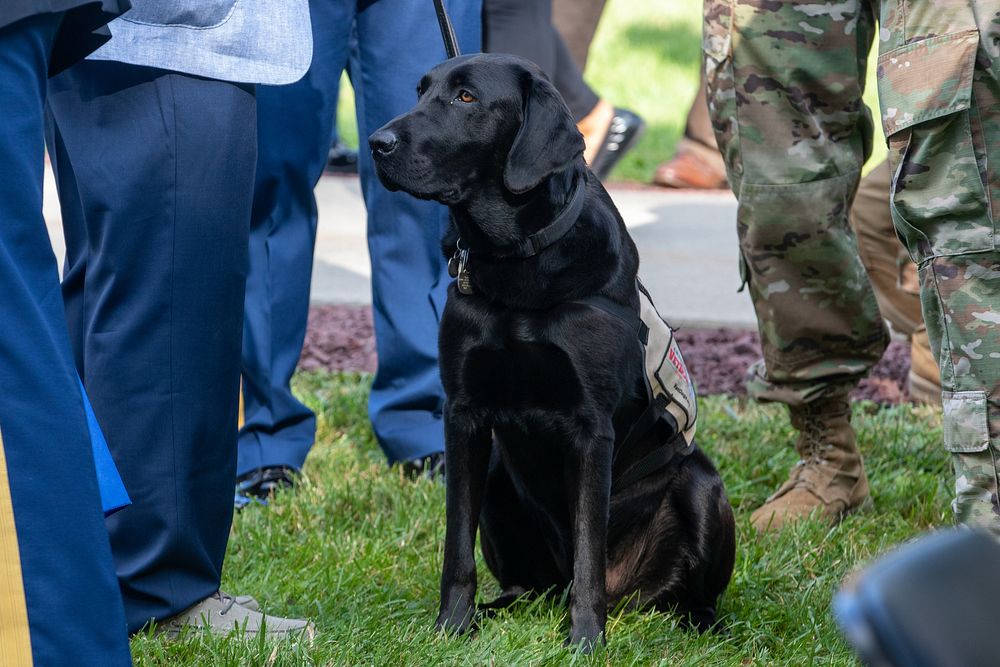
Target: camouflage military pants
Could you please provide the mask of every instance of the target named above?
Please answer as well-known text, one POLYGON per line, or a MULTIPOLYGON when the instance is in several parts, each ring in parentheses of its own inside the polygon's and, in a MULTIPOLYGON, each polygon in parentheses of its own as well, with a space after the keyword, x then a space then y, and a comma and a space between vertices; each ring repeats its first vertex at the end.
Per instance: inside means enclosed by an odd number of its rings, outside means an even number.
POLYGON ((862 102, 864 64, 873 36, 875 22, 868 4, 853 0, 827 4, 774 0, 705 0, 704 60, 710 115, 738 203, 738 230, 744 275, 757 315, 765 359, 753 369, 748 389, 756 398, 799 405, 846 391, 878 361, 888 340, 849 222, 849 214, 863 163, 870 151, 873 131, 869 112, 862 102))
POLYGON ((994 168, 1000 158, 1000 54, 998 50, 1000 0, 896 0, 886 1, 706 0, 704 50, 709 102, 715 130, 739 204, 739 228, 742 253, 764 343, 765 359, 750 387, 762 398, 793 403, 808 401, 839 380, 855 378, 879 357, 884 339, 875 303, 845 221, 872 131, 861 97, 867 53, 879 14, 879 91, 892 171, 891 207, 895 228, 919 266, 924 317, 942 373, 946 449, 953 453, 957 482, 955 512, 961 521, 984 524, 1000 534, 997 487, 1000 422, 1000 261, 994 231, 1000 187, 994 168))

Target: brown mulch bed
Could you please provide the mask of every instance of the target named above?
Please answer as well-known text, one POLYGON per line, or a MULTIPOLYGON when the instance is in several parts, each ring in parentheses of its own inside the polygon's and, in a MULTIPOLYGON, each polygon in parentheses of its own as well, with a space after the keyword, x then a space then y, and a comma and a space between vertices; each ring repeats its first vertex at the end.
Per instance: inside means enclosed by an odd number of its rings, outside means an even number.
MULTIPOLYGON (((309 370, 341 370, 374 372, 377 363, 371 311, 369 306, 321 305, 311 307, 307 333, 299 368, 309 370)), ((731 329, 683 329, 677 333, 683 354, 701 395, 718 394, 744 395, 743 377, 749 365, 760 357, 759 339, 757 333, 731 329)), ((894 341, 870 376, 862 381, 851 396, 856 399, 867 399, 883 404, 894 404, 908 400, 906 381, 910 365, 909 347, 894 341)))
POLYGON ((308 370, 355 371, 374 372, 377 364, 371 308, 367 306, 337 305, 311 306, 306 336, 299 364, 300 369, 308 370))

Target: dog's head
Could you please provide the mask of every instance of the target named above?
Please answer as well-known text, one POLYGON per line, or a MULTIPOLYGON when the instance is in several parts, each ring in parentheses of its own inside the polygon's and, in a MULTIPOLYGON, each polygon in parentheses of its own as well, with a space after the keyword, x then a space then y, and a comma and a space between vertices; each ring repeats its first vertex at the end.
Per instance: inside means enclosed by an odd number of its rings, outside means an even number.
POLYGON ((515 194, 525 193, 566 167, 583 152, 584 142, 563 99, 537 66, 516 56, 481 54, 453 59, 440 64, 422 78, 417 89, 417 106, 386 124, 368 138, 380 180, 391 190, 402 190, 420 198, 436 200, 449 205, 459 204, 476 188, 495 186, 515 194))

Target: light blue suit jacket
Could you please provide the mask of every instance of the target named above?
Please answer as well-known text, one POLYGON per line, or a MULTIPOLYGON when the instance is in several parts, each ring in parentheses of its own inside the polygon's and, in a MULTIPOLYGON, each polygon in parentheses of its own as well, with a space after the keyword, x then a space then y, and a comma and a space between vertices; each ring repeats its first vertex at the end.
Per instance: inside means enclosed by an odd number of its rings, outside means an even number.
POLYGON ((279 85, 293 82, 301 78, 310 65, 312 56, 312 34, 307 0, 132 0, 132 9, 108 25, 113 38, 91 55, 90 59, 115 61, 177 71, 220 80, 279 85))

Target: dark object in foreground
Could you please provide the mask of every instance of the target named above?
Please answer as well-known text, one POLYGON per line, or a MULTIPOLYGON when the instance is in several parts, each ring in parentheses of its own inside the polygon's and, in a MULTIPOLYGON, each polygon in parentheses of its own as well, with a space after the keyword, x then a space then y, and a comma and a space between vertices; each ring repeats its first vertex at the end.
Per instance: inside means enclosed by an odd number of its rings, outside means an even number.
POLYGON ((369 139, 380 179, 388 188, 448 204, 454 225, 444 244, 458 280, 451 286, 441 322, 439 359, 446 396, 447 525, 438 627, 464 631, 474 622, 476 590, 475 536, 480 527, 484 558, 504 590, 488 608, 503 606, 522 596, 564 590, 572 583, 569 642, 590 649, 604 638, 607 608, 631 597, 631 604, 676 611, 701 631, 715 624, 717 600, 731 577, 735 547, 733 516, 720 477, 705 454, 697 449, 619 490, 613 485, 640 461, 679 436, 653 428, 629 448, 621 445, 648 402, 642 345, 623 319, 581 302, 598 296, 638 314, 637 251, 605 189, 582 162, 583 141, 558 93, 532 63, 509 56, 481 55, 454 59, 438 66, 420 81, 418 106, 373 134, 369 139))
POLYGON ((872 667, 964 667, 1000 665, 1000 644, 994 635, 996 625, 995 607, 1000 595, 1000 545, 986 533, 966 528, 939 531, 898 549, 878 560, 834 598, 834 612, 839 625, 864 662, 872 667))

